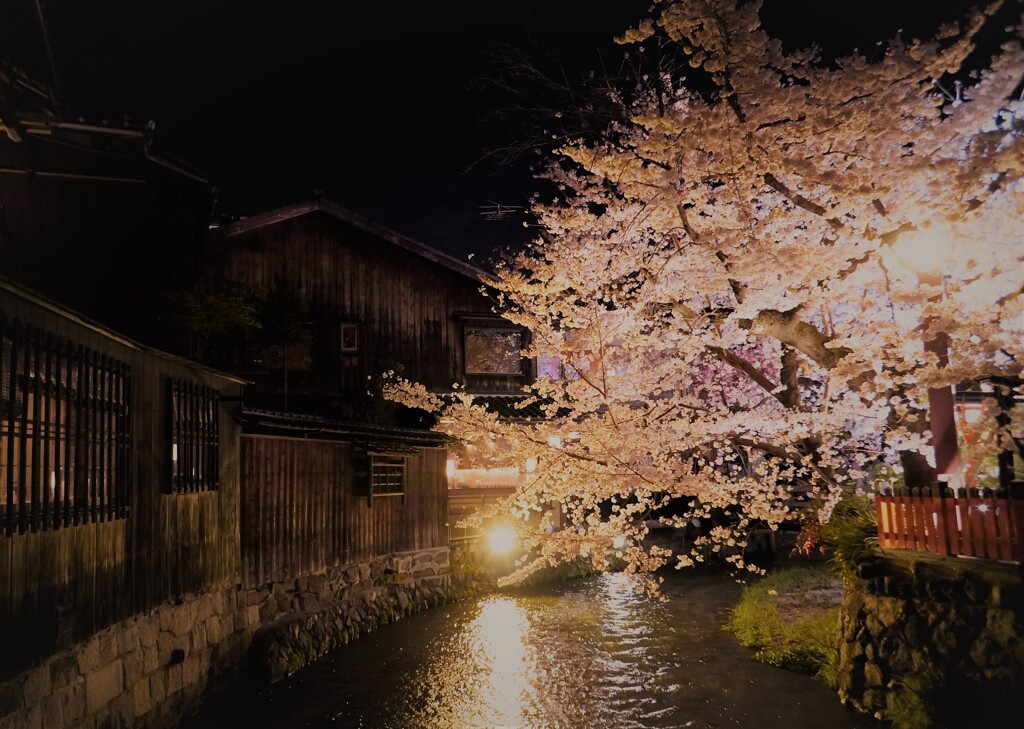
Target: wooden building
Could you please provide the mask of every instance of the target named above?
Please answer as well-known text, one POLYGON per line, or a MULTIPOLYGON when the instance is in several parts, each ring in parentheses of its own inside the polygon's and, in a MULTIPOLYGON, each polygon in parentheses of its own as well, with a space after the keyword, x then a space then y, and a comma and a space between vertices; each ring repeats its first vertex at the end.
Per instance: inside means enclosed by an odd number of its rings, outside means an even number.
POLYGON ((336 569, 390 554, 414 552, 448 546, 447 484, 445 477, 446 451, 444 437, 429 431, 335 422, 315 416, 301 416, 245 409, 242 414, 241 463, 242 495, 240 509, 242 573, 243 587, 254 587, 316 573, 333 573, 336 569))
POLYGON ((533 363, 519 354, 528 343, 528 333, 496 315, 493 302, 482 294, 490 281, 483 271, 365 219, 327 200, 313 199, 234 222, 219 230, 210 270, 213 278, 270 292, 291 301, 293 326, 285 341, 251 351, 246 368, 239 373, 256 383, 247 393, 247 403, 268 408, 313 413, 344 420, 413 425, 372 396, 384 372, 393 371, 436 391, 451 391, 455 384, 477 394, 514 395, 534 376, 533 363))
POLYGON ((161 293, 192 286, 199 266, 215 195, 212 183, 187 165, 156 149, 153 124, 91 122, 67 116, 54 106, 50 89, 0 57, 0 274, 133 336, 142 338, 161 293))
POLYGON ((237 406, 242 381, 141 345, 10 282, 0 278, 0 646, 0 680, 63 648, 81 641, 109 625, 169 601, 236 582, 239 571, 239 425, 228 409, 237 406))

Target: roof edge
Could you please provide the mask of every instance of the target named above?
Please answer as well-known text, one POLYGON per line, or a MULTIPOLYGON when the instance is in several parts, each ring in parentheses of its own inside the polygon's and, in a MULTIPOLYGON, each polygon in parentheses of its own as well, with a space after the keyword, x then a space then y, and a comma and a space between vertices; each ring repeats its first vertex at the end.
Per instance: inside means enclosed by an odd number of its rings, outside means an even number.
POLYGON ((320 212, 380 238, 417 255, 486 285, 495 285, 498 281, 487 272, 387 227, 374 222, 333 202, 318 198, 276 208, 221 226, 221 234, 229 238, 315 212, 320 212))
POLYGON ((251 384, 251 381, 214 369, 195 361, 142 344, 120 333, 44 296, 0 275, 0 289, 19 297, 30 303, 115 342, 129 349, 158 356, 178 363, 190 369, 237 384, 251 384))

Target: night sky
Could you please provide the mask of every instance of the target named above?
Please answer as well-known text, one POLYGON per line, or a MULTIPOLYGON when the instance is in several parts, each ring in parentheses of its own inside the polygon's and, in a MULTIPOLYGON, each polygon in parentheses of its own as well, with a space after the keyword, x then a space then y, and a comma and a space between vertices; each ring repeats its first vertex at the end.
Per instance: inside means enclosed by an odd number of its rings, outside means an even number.
MULTIPOLYGON (((623 51, 610 40, 643 15, 649 1, 564 0, 393 2, 356 3, 345 0, 43 0, 67 114, 92 119, 155 121, 158 147, 206 173, 219 188, 218 214, 244 215, 305 199, 317 188, 328 198, 435 247, 463 258, 472 251, 481 259, 497 246, 517 244, 531 235, 519 213, 497 222, 484 221, 480 208, 493 202, 523 206, 535 188, 528 155, 509 165, 497 165, 486 152, 521 137, 518 116, 493 116, 512 102, 494 83, 496 54, 503 45, 514 46, 573 77, 616 62, 623 51)), ((832 54, 871 48, 900 29, 915 35, 930 33, 940 22, 958 18, 969 2, 766 0, 763 16, 768 29, 794 46, 816 41, 832 54)), ((33 0, 2 0, 7 8, 0 30, 0 51, 43 79, 48 78, 33 0)))

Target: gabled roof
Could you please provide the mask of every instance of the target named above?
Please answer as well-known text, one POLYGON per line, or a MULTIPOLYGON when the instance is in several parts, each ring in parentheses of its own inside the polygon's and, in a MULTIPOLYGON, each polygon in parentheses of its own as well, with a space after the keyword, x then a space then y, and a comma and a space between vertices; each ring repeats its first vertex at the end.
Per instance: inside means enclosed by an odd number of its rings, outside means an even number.
POLYGON ((224 225, 220 229, 222 235, 228 238, 317 212, 325 214, 417 255, 484 284, 492 285, 496 281, 490 274, 450 255, 434 249, 411 238, 372 221, 337 204, 320 198, 316 198, 271 210, 224 225))

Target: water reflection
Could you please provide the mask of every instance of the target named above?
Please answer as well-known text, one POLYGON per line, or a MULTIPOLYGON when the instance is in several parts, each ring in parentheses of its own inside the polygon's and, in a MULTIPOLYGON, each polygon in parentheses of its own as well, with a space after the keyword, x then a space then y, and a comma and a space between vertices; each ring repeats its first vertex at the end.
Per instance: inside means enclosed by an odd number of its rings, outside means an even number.
POLYGON ((694 576, 673 578, 664 585, 668 601, 661 603, 634 594, 621 575, 606 575, 528 595, 490 596, 420 614, 382 628, 345 647, 284 682, 262 690, 237 693, 209 706, 187 729, 334 727, 368 729, 707 729, 732 726, 753 729, 810 729, 872 726, 870 721, 850 716, 826 687, 807 678, 755 663, 720 626, 739 591, 727 578, 694 576))
POLYGON ((481 600, 477 614, 451 638, 431 645, 427 668, 420 673, 401 712, 408 726, 452 729, 584 726, 647 727, 655 717, 664 725, 675 711, 664 703, 679 686, 661 679, 672 656, 659 654, 658 630, 664 619, 660 605, 635 595, 624 575, 608 574, 594 580, 595 589, 579 594, 520 597, 492 597, 481 600))
POLYGON ((538 703, 535 659, 532 647, 525 642, 530 629, 526 612, 513 598, 491 597, 480 601, 478 613, 452 641, 436 647, 421 679, 411 687, 415 700, 406 702, 413 725, 427 727, 526 727, 538 703))

